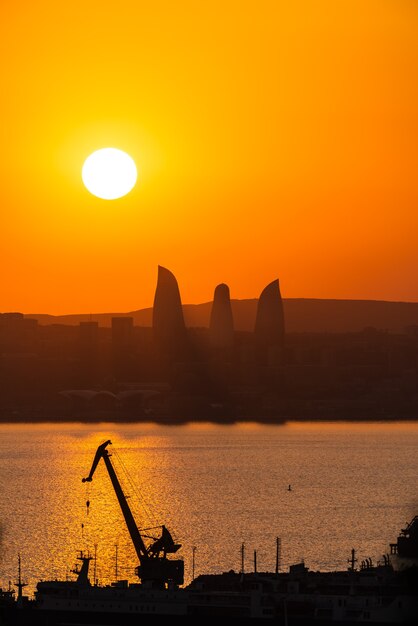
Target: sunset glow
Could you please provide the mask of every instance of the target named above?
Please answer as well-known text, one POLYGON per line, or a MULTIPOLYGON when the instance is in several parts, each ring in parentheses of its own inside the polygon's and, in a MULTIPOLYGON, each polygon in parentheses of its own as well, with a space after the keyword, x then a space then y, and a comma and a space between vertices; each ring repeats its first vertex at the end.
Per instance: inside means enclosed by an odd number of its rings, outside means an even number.
POLYGON ((257 298, 265 285, 279 277, 283 297, 373 299, 418 301, 417 201, 418 141, 418 5, 408 0, 354 0, 307 2, 180 2, 140 3, 128 0, 116 9, 110 1, 67 2, 1 2, 0 19, 3 97, 0 102, 2 143, 0 175, 2 237, 0 311, 54 314, 129 311, 152 306, 158 264, 171 269, 178 279, 183 303, 209 302, 218 283, 229 284, 232 299, 257 298), (139 166, 140 182, 114 205, 86 192, 80 173, 85 158, 100 146, 121 147, 139 166))

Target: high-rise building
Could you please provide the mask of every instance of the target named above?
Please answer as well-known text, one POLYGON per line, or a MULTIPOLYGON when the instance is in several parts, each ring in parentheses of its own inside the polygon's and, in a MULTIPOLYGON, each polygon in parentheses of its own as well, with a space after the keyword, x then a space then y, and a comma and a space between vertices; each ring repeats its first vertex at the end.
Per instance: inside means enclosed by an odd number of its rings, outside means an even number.
POLYGON ((256 351, 259 360, 268 365, 279 364, 283 358, 285 328, 282 297, 280 291, 279 280, 277 279, 270 283, 265 287, 260 295, 258 303, 254 333, 256 351))
POLYGON ((19 312, 7 312, 5 313, 0 313, 0 352, 5 352, 12 353, 16 352, 25 353, 33 353, 38 351, 38 320, 30 318, 25 318, 23 314, 19 312))
POLYGON ((234 329, 229 287, 223 283, 216 286, 214 296, 210 319, 209 330, 210 341, 213 348, 223 350, 228 350, 233 347, 234 337, 234 329))
POLYGON ((158 277, 154 300, 153 311, 153 332, 155 344, 160 355, 172 359, 177 359, 182 360, 185 356, 187 352, 187 337, 182 305, 178 284, 176 279, 172 272, 162 266, 158 266, 158 277))

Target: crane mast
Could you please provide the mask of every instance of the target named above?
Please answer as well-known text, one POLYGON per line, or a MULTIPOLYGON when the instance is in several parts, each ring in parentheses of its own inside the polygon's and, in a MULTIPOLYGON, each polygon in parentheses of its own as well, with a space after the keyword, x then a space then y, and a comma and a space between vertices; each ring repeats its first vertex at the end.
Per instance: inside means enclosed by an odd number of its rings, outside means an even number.
POLYGON ((148 547, 145 544, 134 518, 110 458, 110 454, 106 447, 112 442, 108 440, 98 447, 88 476, 82 479, 82 482, 91 482, 99 461, 103 458, 108 473, 122 512, 123 516, 140 564, 135 570, 142 582, 148 581, 163 586, 171 582, 178 585, 184 584, 184 564, 182 560, 173 560, 167 559, 167 553, 174 553, 182 546, 174 542, 167 528, 163 524, 161 536, 148 547))

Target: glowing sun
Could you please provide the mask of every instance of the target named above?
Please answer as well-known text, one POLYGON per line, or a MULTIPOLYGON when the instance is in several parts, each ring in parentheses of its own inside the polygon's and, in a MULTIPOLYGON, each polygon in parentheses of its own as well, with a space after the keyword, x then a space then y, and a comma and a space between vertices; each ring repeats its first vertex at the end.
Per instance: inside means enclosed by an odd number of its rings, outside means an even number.
POLYGON ((132 190, 136 183, 137 177, 137 169, 134 161, 128 154, 121 150, 114 148, 103 148, 92 153, 85 161, 82 170, 82 179, 85 186, 91 194, 103 199, 110 200, 119 198, 127 194, 132 190))

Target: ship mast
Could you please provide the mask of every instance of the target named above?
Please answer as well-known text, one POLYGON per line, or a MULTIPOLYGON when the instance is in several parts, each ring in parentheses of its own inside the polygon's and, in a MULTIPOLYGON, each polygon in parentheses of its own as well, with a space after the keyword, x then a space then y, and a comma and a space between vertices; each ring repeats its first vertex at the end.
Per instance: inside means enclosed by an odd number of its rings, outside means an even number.
POLYGON ((22 592, 23 588, 27 586, 27 583, 23 583, 22 581, 21 572, 21 557, 19 552, 18 554, 18 580, 15 584, 15 585, 18 589, 18 593, 17 602, 20 603, 22 602, 22 598, 23 598, 22 592))
POLYGON ((355 550, 354 547, 351 551, 351 559, 348 560, 349 565, 350 563, 349 571, 355 572, 355 564, 357 561, 357 559, 355 557, 355 550))

